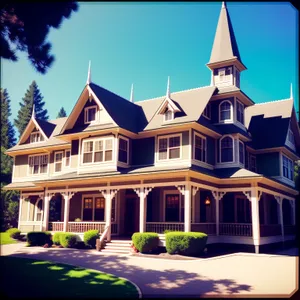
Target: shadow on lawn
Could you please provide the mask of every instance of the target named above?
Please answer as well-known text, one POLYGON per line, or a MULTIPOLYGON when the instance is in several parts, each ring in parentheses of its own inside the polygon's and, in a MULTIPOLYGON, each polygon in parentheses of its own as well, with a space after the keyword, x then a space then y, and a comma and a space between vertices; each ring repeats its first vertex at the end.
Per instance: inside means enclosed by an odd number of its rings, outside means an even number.
POLYGON ((200 275, 196 273, 192 273, 181 270, 167 269, 162 271, 143 268, 135 265, 130 264, 128 256, 109 255, 101 255, 92 250, 55 249, 32 254, 29 252, 18 252, 12 256, 49 260, 61 263, 65 262, 82 267, 88 268, 110 273, 114 275, 128 279, 137 284, 141 290, 144 298, 161 296, 166 297, 187 297, 197 297, 210 294, 227 295, 238 294, 243 291, 251 291, 251 286, 244 284, 238 284, 234 281, 229 279, 215 280, 200 275))

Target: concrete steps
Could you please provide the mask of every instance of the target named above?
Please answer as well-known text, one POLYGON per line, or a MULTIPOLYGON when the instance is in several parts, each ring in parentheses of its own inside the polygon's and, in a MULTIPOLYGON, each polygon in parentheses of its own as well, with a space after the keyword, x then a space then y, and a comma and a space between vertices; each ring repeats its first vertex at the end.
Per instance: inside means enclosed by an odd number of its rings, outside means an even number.
POLYGON ((112 242, 106 242, 106 243, 103 249, 101 249, 101 252, 109 254, 129 254, 131 250, 130 246, 131 242, 131 240, 118 240, 114 239, 110 241, 112 242))

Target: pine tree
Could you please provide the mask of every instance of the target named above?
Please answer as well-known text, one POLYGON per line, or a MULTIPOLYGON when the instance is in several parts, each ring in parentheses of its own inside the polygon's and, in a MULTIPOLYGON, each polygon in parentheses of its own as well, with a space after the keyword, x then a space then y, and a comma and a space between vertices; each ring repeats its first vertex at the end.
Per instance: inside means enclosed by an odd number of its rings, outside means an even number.
POLYGON ((64 107, 61 107, 61 108, 57 116, 57 118, 60 118, 68 116, 67 115, 65 110, 64 107))
POLYGON ((45 102, 43 101, 43 97, 39 90, 39 89, 35 81, 33 81, 29 88, 22 99, 23 102, 20 102, 20 108, 18 112, 18 117, 14 121, 14 123, 18 130, 20 135, 21 136, 27 125, 30 119, 32 114, 33 104, 34 102, 35 108, 35 117, 36 119, 47 120, 49 118, 47 109, 44 109, 45 102))
POLYGON ((1 146, 7 149, 11 147, 15 144, 16 140, 15 135, 15 131, 13 126, 9 118, 11 115, 10 99, 8 93, 6 89, 1 89, 0 94, 1 92, 1 146))

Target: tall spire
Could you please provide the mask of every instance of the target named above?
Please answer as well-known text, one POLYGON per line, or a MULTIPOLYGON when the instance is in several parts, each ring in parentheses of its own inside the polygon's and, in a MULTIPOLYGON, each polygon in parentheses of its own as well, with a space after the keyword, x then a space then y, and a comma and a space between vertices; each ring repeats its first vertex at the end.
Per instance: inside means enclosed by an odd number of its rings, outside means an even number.
POLYGON ((91 82, 91 61, 89 61, 88 73, 87 80, 86 84, 90 84, 91 82))
POLYGON ((293 93, 292 84, 291 82, 290 89, 290 98, 293 99, 293 93))
POLYGON ((222 6, 216 31, 212 50, 209 63, 206 65, 210 65, 216 63, 225 62, 229 60, 233 60, 238 61, 242 69, 246 69, 241 60, 241 59, 232 25, 227 9, 226 3, 222 1, 222 6))
POLYGON ((134 94, 133 83, 131 86, 130 102, 134 102, 134 94))
POLYGON ((34 119, 35 119, 35 106, 33 103, 32 113, 31 118, 34 119))
POLYGON ((166 95, 167 98, 170 98, 170 76, 168 76, 167 86, 166 95))

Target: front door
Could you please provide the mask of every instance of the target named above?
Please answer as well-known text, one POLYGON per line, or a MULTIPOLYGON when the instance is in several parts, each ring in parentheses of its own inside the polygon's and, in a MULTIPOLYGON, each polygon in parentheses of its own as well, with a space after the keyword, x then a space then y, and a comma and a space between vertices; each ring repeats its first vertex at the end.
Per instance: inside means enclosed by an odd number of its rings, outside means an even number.
POLYGON ((125 207, 125 216, 124 229, 124 233, 125 235, 129 235, 131 236, 134 232, 138 232, 138 206, 138 202, 139 204, 137 197, 128 197, 126 198, 125 207))

